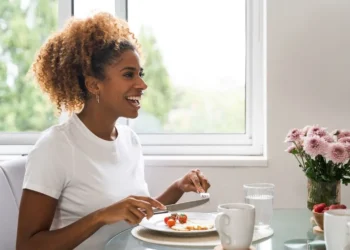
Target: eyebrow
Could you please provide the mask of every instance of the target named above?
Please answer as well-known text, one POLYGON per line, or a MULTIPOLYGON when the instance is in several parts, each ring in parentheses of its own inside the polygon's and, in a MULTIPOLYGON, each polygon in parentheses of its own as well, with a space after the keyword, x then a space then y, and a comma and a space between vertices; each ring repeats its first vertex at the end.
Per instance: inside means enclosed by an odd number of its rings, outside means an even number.
MULTIPOLYGON (((138 70, 134 67, 124 67, 124 68, 119 71, 129 70, 136 71, 138 70)), ((142 68, 140 68, 140 72, 143 72, 144 69, 142 68)))

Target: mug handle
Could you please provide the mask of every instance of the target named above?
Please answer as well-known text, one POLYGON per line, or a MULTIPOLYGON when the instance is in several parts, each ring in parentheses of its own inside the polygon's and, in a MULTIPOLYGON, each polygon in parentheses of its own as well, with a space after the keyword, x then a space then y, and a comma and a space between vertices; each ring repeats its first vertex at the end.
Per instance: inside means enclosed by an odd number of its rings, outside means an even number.
POLYGON ((225 243, 225 244, 230 245, 231 243, 231 239, 224 231, 223 227, 230 224, 230 217, 225 214, 221 212, 216 217, 215 222, 215 226, 219 234, 222 238, 225 243))

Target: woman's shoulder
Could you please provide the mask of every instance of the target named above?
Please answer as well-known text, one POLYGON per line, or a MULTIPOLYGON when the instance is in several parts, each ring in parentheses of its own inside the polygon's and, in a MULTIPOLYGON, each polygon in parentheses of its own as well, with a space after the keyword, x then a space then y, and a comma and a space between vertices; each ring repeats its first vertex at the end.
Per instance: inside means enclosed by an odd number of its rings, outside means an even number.
POLYGON ((51 151, 64 150, 71 147, 71 146, 68 139, 67 140, 67 135, 66 131, 67 125, 65 122, 64 124, 56 125, 50 127, 42 132, 39 138, 34 146, 34 149, 38 150, 38 149, 49 152, 51 151))

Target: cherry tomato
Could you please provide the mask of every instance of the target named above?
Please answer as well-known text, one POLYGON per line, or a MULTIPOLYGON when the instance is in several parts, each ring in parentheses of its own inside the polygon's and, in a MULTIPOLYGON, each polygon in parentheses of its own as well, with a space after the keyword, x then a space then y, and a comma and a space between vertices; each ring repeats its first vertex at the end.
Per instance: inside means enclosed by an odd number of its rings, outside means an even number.
POLYGON ((170 218, 169 218, 167 222, 168 227, 170 227, 170 228, 176 224, 174 223, 176 223, 174 219, 170 218))
POLYGON ((187 215, 183 214, 180 214, 178 217, 179 222, 182 224, 186 223, 187 221, 187 215))
POLYGON ((168 220, 172 217, 168 216, 164 218, 164 221, 166 225, 168 221, 168 220))

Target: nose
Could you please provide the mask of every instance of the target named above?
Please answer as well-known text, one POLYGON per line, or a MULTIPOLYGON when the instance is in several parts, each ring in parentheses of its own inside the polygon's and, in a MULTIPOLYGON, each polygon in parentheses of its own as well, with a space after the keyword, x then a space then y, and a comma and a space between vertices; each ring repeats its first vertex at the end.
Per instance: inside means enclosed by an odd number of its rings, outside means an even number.
POLYGON ((143 90, 146 90, 148 86, 147 85, 143 79, 141 78, 140 78, 137 83, 137 87, 143 90))

